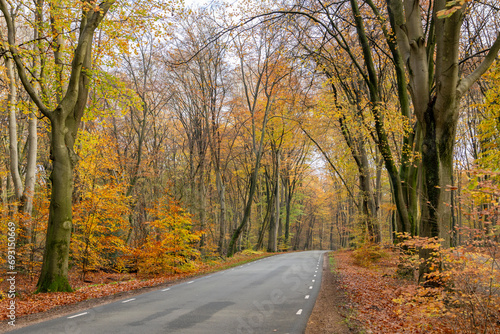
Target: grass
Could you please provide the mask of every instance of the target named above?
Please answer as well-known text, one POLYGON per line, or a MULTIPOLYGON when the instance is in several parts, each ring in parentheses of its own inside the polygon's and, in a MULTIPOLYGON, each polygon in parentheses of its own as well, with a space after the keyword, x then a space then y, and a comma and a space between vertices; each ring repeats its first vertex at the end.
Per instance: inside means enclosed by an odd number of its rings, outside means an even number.
POLYGON ((331 252, 328 254, 329 258, 330 270, 332 273, 336 273, 337 268, 336 263, 336 261, 334 257, 334 252, 331 252))

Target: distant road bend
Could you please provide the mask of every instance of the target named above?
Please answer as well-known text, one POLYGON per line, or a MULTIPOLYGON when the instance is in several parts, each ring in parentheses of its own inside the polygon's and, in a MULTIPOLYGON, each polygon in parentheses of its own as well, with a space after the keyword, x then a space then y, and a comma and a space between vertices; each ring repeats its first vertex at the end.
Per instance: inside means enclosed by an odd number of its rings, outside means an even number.
POLYGON ((219 334, 227 333, 248 334, 281 333, 303 333, 320 288, 323 251, 308 251, 277 255, 206 276, 116 302, 104 305, 13 331, 10 333, 85 334, 139 333, 150 334, 158 333, 219 334))

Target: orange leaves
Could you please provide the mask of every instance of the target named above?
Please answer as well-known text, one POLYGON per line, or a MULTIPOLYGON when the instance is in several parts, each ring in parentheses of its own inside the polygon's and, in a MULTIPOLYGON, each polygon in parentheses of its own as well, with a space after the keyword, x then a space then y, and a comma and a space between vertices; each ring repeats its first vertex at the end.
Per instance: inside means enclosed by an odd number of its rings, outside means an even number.
POLYGON ((499 245, 483 231, 478 231, 469 244, 455 249, 443 249, 435 238, 408 238, 402 244, 402 250, 401 261, 398 267, 413 265, 415 271, 424 262, 410 259, 421 249, 432 249, 433 251, 425 263, 429 271, 424 276, 425 281, 423 285, 410 289, 405 289, 394 301, 400 305, 398 313, 400 317, 406 317, 414 328, 421 328, 422 324, 432 324, 433 328, 442 328, 442 332, 465 333, 496 333, 500 328, 498 327, 500 300, 497 289, 500 285, 500 268, 495 265, 496 261, 494 255, 498 253, 499 245), (420 319, 416 324, 413 319, 420 319))
POLYGON ((78 153, 81 158, 75 174, 75 187, 78 198, 73 206, 74 222, 73 220, 74 229, 71 246, 74 264, 81 268, 84 278, 87 271, 97 269, 101 267, 109 267, 115 264, 117 254, 123 251, 125 240, 123 236, 127 231, 128 199, 123 195, 126 191, 126 183, 122 180, 118 158, 111 141, 104 133, 82 132, 79 138, 78 153))
POLYGON ((351 257, 351 252, 335 252, 336 261, 341 279, 341 283, 347 292, 350 302, 347 306, 354 309, 352 316, 362 323, 363 327, 373 333, 415 333, 411 331, 408 331, 404 321, 398 318, 396 313, 397 305, 392 300, 400 286, 400 282, 390 277, 394 263, 391 263, 389 258, 382 261, 377 270, 372 270, 355 266, 351 257))
MULTIPOLYGON (((391 256, 381 259, 376 268, 369 269, 355 266, 351 251, 335 252, 336 263, 342 284, 347 293, 351 303, 347 305, 355 310, 352 316, 361 322, 366 332, 382 333, 497 333, 500 329, 499 317, 500 299, 498 292, 500 285, 500 268, 494 269, 492 259, 483 254, 471 253, 474 247, 465 247, 459 250, 441 250, 439 258, 442 264, 442 269, 427 276, 428 280, 441 283, 430 288, 418 285, 412 279, 398 279, 398 274, 401 269, 397 252, 392 252, 391 256)), ((427 241, 423 240, 413 244, 424 245, 427 241)), ((405 252, 412 249, 406 247, 405 252)))
POLYGON ((192 223, 190 215, 181 208, 174 199, 165 193, 160 199, 156 201, 148 211, 153 220, 147 224, 149 229, 146 241, 131 251, 132 257, 135 258, 139 272, 151 274, 166 273, 191 272, 197 267, 196 261, 199 260, 199 253, 194 247, 196 243, 200 240, 201 232, 191 232, 192 223))

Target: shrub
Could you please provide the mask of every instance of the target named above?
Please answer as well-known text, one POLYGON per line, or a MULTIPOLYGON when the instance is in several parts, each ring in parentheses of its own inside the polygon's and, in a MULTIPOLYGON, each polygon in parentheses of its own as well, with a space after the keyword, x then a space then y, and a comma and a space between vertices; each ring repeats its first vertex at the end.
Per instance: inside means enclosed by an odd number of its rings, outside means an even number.
POLYGON ((500 329, 500 265, 494 255, 500 250, 500 245, 487 235, 484 230, 478 230, 475 236, 468 244, 453 249, 445 249, 433 238, 407 237, 405 241, 400 244, 401 250, 401 267, 410 268, 413 264, 413 270, 418 271, 418 267, 423 263, 422 259, 415 259, 415 255, 423 248, 432 249, 431 257, 426 260, 429 269, 416 289, 404 291, 401 296, 393 301, 401 305, 400 313, 405 314, 411 309, 411 313, 417 315, 415 323, 417 327, 422 328, 431 318, 440 317, 448 322, 455 333, 498 333, 500 329))
POLYGON ((386 251, 383 250, 380 245, 368 243, 363 245, 354 251, 352 255, 354 259, 354 263, 359 266, 364 267, 370 267, 380 259, 388 256, 386 251))

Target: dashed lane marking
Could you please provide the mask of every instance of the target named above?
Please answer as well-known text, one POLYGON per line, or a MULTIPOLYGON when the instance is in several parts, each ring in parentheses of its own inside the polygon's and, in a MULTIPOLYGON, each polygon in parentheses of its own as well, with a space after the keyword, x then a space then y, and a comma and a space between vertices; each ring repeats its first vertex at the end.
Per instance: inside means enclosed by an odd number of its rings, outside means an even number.
POLYGON ((162 290, 160 291, 167 291, 171 289, 169 288, 167 288, 162 290))
POLYGON ((296 313, 296 315, 301 315, 302 311, 302 309, 299 309, 296 313))
POLYGON ((133 298, 123 301, 122 302, 122 303, 126 303, 134 300, 137 298, 133 298))
POLYGON ((74 318, 88 314, 88 312, 85 312, 71 316, 67 317, 67 319, 71 319, 74 318))
POLYGON ((305 299, 309 299, 310 295, 307 295, 306 294, 305 299))

